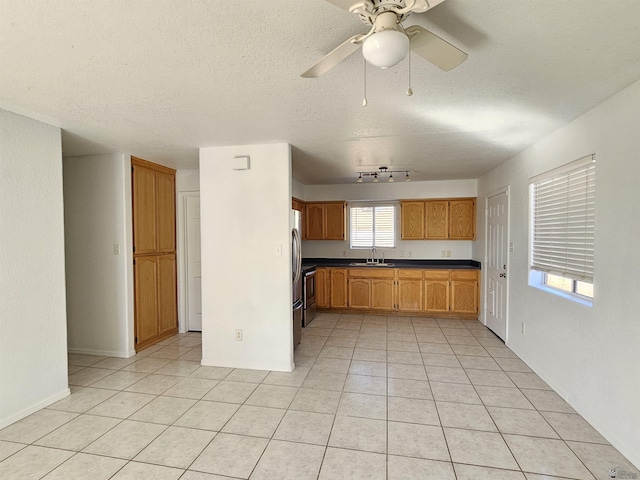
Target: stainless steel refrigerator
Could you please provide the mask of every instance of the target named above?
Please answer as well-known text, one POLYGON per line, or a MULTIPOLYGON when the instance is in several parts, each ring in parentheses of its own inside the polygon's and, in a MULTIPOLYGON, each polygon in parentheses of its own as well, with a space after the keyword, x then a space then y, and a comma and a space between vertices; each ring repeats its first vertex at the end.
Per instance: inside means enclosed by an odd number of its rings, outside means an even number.
POLYGON ((303 284, 302 267, 301 233, 302 231, 301 212, 292 209, 292 270, 293 296, 292 300, 293 306, 293 343, 295 349, 301 340, 301 335, 303 311, 302 282, 303 284))

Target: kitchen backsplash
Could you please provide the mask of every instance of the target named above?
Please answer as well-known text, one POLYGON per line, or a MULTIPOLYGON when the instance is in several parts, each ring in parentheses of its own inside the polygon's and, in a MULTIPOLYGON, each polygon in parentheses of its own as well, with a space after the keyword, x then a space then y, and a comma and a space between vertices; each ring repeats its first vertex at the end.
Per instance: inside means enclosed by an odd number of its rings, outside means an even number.
MULTIPOLYGON (((410 258, 419 259, 438 259, 442 258, 461 259, 472 259, 472 241, 431 240, 427 241, 405 241, 397 240, 395 248, 376 249, 378 258, 382 258, 383 251, 386 259, 410 258), (443 256, 443 250, 446 254, 450 252, 450 256, 443 256)), ((308 258, 339 258, 343 257, 361 259, 371 256, 371 249, 349 249, 349 241, 314 241, 308 240, 302 242, 303 257, 308 258)))

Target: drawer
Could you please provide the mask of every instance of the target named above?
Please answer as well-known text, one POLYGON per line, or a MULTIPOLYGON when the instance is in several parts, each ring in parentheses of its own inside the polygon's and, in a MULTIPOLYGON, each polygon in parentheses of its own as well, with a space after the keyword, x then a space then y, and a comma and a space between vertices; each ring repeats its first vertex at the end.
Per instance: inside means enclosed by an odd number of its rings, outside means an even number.
POLYGON ((420 269, 398 269, 398 278, 401 279, 422 279, 423 277, 423 271, 420 269))
POLYGON ((478 270, 451 270, 451 280, 478 280, 478 270))
POLYGON ((450 276, 450 270, 439 269, 437 270, 424 270, 424 278, 427 280, 449 280, 450 276))
POLYGON ((349 268, 349 278, 386 278, 391 279, 395 278, 395 270, 391 268, 379 268, 372 267, 368 268, 349 268))

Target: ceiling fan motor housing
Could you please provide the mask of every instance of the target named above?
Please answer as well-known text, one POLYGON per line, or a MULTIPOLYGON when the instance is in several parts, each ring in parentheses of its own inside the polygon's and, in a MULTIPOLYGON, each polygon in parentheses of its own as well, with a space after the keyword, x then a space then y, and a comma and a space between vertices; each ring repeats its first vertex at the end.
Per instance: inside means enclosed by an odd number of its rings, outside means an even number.
POLYGON ((375 32, 364 41, 362 47, 362 53, 367 62, 375 66, 382 68, 388 68, 393 66, 406 57, 410 47, 410 41, 407 35, 402 31, 398 30, 398 18, 395 12, 385 11, 378 14, 375 20, 374 28, 375 32))
POLYGON ((405 8, 405 0, 370 0, 364 4, 369 3, 373 7, 365 14, 359 14, 361 21, 368 25, 372 25, 377 22, 380 13, 387 12, 392 12, 396 13, 396 21, 400 23, 406 19, 412 12, 409 12, 398 14, 398 10, 405 8))

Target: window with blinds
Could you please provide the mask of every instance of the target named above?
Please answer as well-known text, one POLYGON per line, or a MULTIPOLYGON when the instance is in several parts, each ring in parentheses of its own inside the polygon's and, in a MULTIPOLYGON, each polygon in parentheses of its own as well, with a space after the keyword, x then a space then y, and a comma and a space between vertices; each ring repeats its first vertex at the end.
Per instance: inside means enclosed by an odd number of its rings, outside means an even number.
POLYGON ((590 155, 567 165, 531 179, 530 186, 532 214, 531 251, 531 269, 548 274, 550 278, 561 277, 572 280, 574 284, 593 283, 593 271, 595 216, 595 155, 590 155))
POLYGON ((361 206, 350 206, 350 247, 355 249, 360 248, 395 248, 395 205, 361 205, 361 206))

